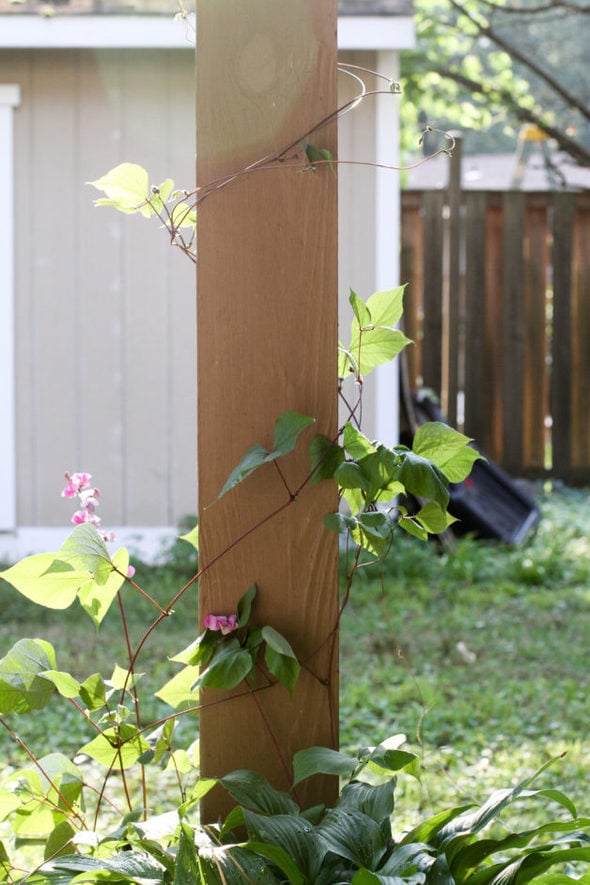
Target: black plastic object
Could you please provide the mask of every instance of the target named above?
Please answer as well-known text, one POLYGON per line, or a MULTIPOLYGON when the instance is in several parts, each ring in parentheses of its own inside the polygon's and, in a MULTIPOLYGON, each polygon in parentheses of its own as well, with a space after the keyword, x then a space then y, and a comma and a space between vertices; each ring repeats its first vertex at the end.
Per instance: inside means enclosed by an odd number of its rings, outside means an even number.
MULTIPOLYGON (((541 514, 536 504, 519 486, 513 479, 489 459, 474 462, 470 476, 462 483, 451 485, 448 511, 460 521, 450 526, 455 535, 473 534, 479 537, 499 540, 514 546, 524 541, 537 527, 541 514)), ((412 398, 415 422, 418 426, 426 421, 445 421, 436 405, 427 395, 413 393, 412 398)), ((486 457, 475 445, 474 447, 486 457)))

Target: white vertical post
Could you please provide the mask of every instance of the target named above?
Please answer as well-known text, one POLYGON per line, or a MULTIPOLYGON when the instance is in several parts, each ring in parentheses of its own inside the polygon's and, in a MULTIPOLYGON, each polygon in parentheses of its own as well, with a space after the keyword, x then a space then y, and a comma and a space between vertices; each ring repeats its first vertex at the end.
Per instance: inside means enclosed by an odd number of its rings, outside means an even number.
POLYGON ((15 369, 14 350, 15 328, 14 269, 14 230, 13 109, 20 104, 20 89, 18 85, 0 85, 0 191, 3 209, 0 213, 0 531, 10 531, 16 529, 16 465, 15 414, 15 369))
MULTIPOLYGON (((399 114, 390 97, 379 97, 376 106, 376 137, 375 160, 376 164, 375 213, 375 281, 377 290, 390 289, 399 283, 400 212, 399 207, 399 172, 379 168, 379 164, 389 166, 399 161, 399 114)), ((376 368, 376 386, 377 402, 375 424, 376 438, 387 445, 397 444, 399 437, 399 376, 397 360, 376 368)), ((399 53, 393 50, 379 50, 377 54, 377 71, 392 78, 398 77, 399 53)))

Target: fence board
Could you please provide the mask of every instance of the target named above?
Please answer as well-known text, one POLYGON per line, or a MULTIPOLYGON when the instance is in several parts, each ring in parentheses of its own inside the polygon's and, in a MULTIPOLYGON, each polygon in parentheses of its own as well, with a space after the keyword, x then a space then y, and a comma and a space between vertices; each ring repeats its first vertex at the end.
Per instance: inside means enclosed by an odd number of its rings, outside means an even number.
POLYGON ((578 202, 573 239, 573 264, 574 270, 572 282, 572 403, 571 442, 572 446, 571 465, 574 470, 584 467, 590 463, 590 274, 590 198, 584 203, 578 202))
MULTIPOLYGON (((407 310, 419 305, 422 286, 424 315, 406 316, 406 323, 417 330, 415 364, 422 365, 423 385, 433 387, 445 402, 453 399, 454 376, 464 395, 464 428, 496 462, 511 472, 532 476, 551 475, 573 482, 590 482, 590 251, 590 198, 589 194, 502 192, 463 192, 460 207, 452 210, 464 214, 465 224, 459 221, 460 241, 459 255, 449 253, 449 236, 442 237, 443 226, 449 227, 449 209, 441 192, 402 194, 402 222, 404 226, 406 201, 414 208, 423 200, 422 243, 412 243, 414 257, 424 248, 423 281, 407 261, 404 265, 405 279, 417 289, 407 310), (445 314, 444 287, 457 273, 464 292, 464 313, 458 349, 449 335, 450 313, 445 314)), ((420 230, 415 224, 411 236, 420 238, 420 230)), ((419 380, 418 372, 411 376, 412 385, 419 380)))
POLYGON ((465 398, 464 421, 465 431, 487 449, 491 443, 486 437, 488 425, 488 416, 493 410, 493 386, 491 382, 493 367, 493 343, 488 336, 485 314, 482 310, 482 292, 485 298, 486 260, 486 215, 487 201, 485 193, 477 192, 466 195, 465 286, 465 348, 464 393, 465 398))
POLYGON ((421 325, 423 314, 422 292, 423 288, 423 265, 424 257, 423 248, 422 201, 419 196, 410 207, 409 203, 405 209, 401 235, 400 277, 402 281, 411 281, 404 292, 404 313, 403 322, 405 334, 414 342, 414 346, 408 347, 405 353, 406 364, 410 386, 416 388, 421 380, 420 339, 422 334, 421 325))
POLYGON ((460 345, 460 329, 462 306, 461 243, 462 236, 461 175, 462 139, 458 138, 452 153, 449 176, 448 199, 449 208, 448 231, 448 288, 446 300, 446 309, 447 359, 442 358, 446 373, 447 396, 442 398, 450 423, 454 425, 457 419, 457 399, 461 374, 460 345))
POLYGON ((442 391, 441 377, 442 369, 443 335, 443 231, 442 221, 443 192, 433 191, 424 195, 424 252, 423 307, 424 313, 421 355, 423 385, 435 391, 439 397, 442 391))
POLYGON ((485 284, 484 293, 485 299, 483 313, 486 331, 486 337, 490 367, 489 382, 492 391, 490 407, 488 431, 484 439, 485 450, 497 461, 501 463, 503 444, 503 400, 501 395, 503 380, 503 333, 502 329, 503 255, 502 227, 503 223, 503 213, 501 196, 494 194, 489 197, 486 219, 487 239, 485 284))
POLYGON ((572 371, 571 344, 571 324, 572 320, 571 303, 572 260, 573 252, 572 231, 574 212, 574 202, 571 194, 555 194, 553 209, 553 326, 551 396, 552 406, 552 449, 553 467, 558 475, 566 476, 569 472, 571 449, 571 377, 572 371))
POLYGON ((546 306, 549 225, 545 199, 535 202, 528 200, 526 208, 524 270, 524 312, 525 332, 523 414, 523 466, 541 471, 544 467, 546 438, 545 417, 549 412, 547 365, 547 329, 546 306))
POLYGON ((525 335, 524 301, 523 297, 524 277, 523 256, 524 196, 521 192, 509 192, 504 195, 503 251, 504 255, 503 276, 503 392, 504 411, 503 422, 503 461, 508 470, 518 472, 522 471, 523 405, 524 391, 523 378, 525 335))

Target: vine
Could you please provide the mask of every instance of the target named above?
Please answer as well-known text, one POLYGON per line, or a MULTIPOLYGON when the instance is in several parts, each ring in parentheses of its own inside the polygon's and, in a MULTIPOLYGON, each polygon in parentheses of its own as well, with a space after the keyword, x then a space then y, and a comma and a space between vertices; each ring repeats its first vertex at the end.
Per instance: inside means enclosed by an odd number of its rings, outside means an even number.
MULTIPOLYGON (((291 486, 280 466, 315 419, 291 410, 276 418, 272 448, 257 444, 244 453, 218 494, 223 497, 266 464, 274 464, 285 500, 242 531, 222 552, 204 564, 164 606, 138 585, 125 548, 109 553, 112 534, 103 530, 96 512, 101 494, 85 472, 67 474, 63 496, 78 499, 74 530, 58 552, 31 556, 0 573, 19 593, 40 606, 64 611, 77 600, 98 629, 116 599, 128 657, 123 668, 117 664, 109 676, 93 672, 81 681, 58 667, 56 650, 44 639, 21 638, 0 661, 0 722, 26 753, 27 765, 10 775, 0 791, 0 815, 10 823, 16 844, 24 822, 43 844, 43 857, 35 869, 23 872, 0 842, 0 881, 40 883, 245 883, 410 883, 494 882, 476 873, 498 851, 510 857, 497 865, 498 882, 514 860, 509 850, 528 845, 538 833, 482 841, 472 850, 478 832, 528 789, 539 772, 475 810, 455 809, 424 822, 397 844, 393 839, 390 820, 394 807, 395 772, 418 776, 418 758, 404 749, 401 735, 352 755, 321 747, 308 747, 287 760, 259 701, 260 694, 280 684, 292 694, 303 668, 327 687, 311 666, 315 654, 334 639, 363 557, 375 563, 386 555, 400 529, 423 540, 451 525, 448 484, 465 480, 479 455, 465 436, 438 421, 419 427, 411 447, 373 442, 363 434, 359 419, 365 379, 375 368, 396 357, 409 342, 397 327, 402 314, 403 287, 374 293, 366 301, 351 291, 352 320, 348 342, 339 346, 339 392, 349 412, 335 439, 316 434, 309 449, 309 467, 291 486), (335 481, 342 506, 325 517, 325 526, 346 537, 346 582, 337 616, 318 648, 304 658, 271 624, 260 625, 254 616, 258 591, 255 583, 243 593, 234 612, 209 612, 195 641, 171 657, 180 670, 155 693, 171 712, 154 722, 142 717, 142 684, 138 666, 150 636, 171 618, 182 596, 222 557, 295 502, 305 486, 335 481), (232 692, 229 697, 207 703, 230 703, 237 697, 250 697, 280 760, 290 790, 276 790, 255 772, 229 772, 214 778, 198 778, 194 748, 176 746, 175 727, 181 717, 203 709, 199 693, 203 687, 232 692), (87 778, 81 766, 59 752, 39 758, 19 737, 7 717, 36 714, 58 698, 73 707, 92 735, 77 752, 100 768, 96 781, 87 778), (298 798, 298 784, 320 772, 347 780, 336 808, 305 809, 298 798), (196 811, 200 799, 219 784, 237 804, 219 826, 200 828, 196 811), (167 815, 151 817, 152 773, 165 766, 178 787, 178 802, 167 815), (154 607, 153 619, 135 646, 130 637, 125 590, 140 594, 154 607), (357 397, 344 394, 345 379, 352 379, 357 397), (363 777, 368 771, 381 776, 378 782, 363 777)), ((275 169, 328 173, 338 161, 307 140, 334 118, 384 90, 367 90, 355 70, 348 72, 362 84, 359 94, 293 142, 237 172, 189 191, 176 191, 171 179, 150 188, 147 172, 135 164, 123 164, 93 183, 107 195, 96 203, 161 220, 172 243, 193 261, 197 204, 242 176, 275 169)), ((526 862, 528 879, 563 861, 590 859, 579 821, 573 813, 570 823, 556 822, 556 841, 520 852, 520 864, 526 862)), ((553 790, 551 798, 572 812, 570 800, 553 790)), ((183 537, 198 550, 197 528, 183 537)), ((396 85, 386 78, 389 93, 397 93, 396 85)))

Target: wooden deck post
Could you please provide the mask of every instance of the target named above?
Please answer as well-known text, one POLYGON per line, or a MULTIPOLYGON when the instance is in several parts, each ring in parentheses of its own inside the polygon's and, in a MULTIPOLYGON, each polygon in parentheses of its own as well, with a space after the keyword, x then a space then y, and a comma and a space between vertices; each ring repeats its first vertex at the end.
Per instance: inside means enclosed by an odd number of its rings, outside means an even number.
MULTIPOLYGON (((326 166, 313 171, 288 168, 288 161, 278 168, 241 175, 203 200, 198 207, 197 276, 200 565, 205 565, 290 497, 273 464, 268 464, 217 502, 216 498, 231 469, 255 442, 272 448, 275 418, 290 409, 317 419, 292 454, 280 461, 288 484, 295 489, 309 471, 309 445, 315 432, 335 436, 337 425, 337 180, 326 166)), ((289 767, 295 750, 314 745, 337 746, 337 644, 325 641, 337 622, 337 537, 323 527, 323 516, 337 508, 335 490, 329 481, 303 490, 297 500, 230 550, 200 581, 200 626, 206 613, 231 614, 245 591, 254 583, 259 587, 253 617, 259 625, 270 624, 287 637, 305 667, 292 699, 281 685, 245 697, 243 684, 231 697, 209 689, 202 694, 200 759, 203 776, 219 776, 238 768, 256 769, 280 789, 289 788, 289 767)), ((295 140, 336 109, 336 0, 197 0, 197 184, 201 186, 237 172, 295 140)), ((302 791, 305 804, 335 799, 336 784, 330 779, 317 779, 302 791)), ((203 801, 203 820, 214 820, 230 806, 218 788, 203 801)), ((307 141, 336 152, 334 123, 309 136, 307 141)))

